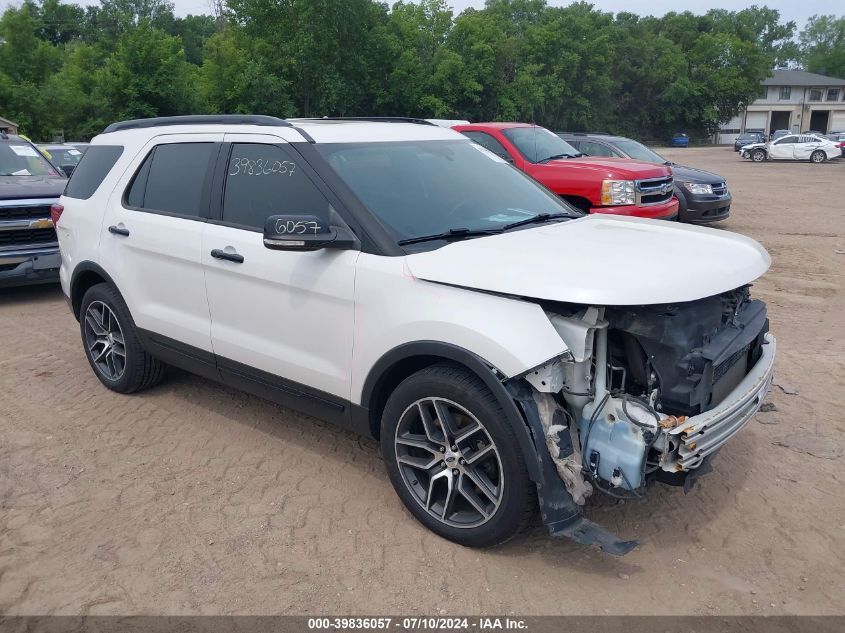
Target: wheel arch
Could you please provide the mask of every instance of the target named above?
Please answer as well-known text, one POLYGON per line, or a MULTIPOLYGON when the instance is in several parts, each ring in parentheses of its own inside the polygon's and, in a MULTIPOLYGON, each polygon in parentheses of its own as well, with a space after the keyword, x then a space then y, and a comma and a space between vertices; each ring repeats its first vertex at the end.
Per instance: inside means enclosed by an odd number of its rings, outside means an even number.
POLYGON ((495 396, 512 426, 526 461, 531 479, 535 481, 540 476, 537 462, 535 442, 527 424, 516 403, 505 387, 503 375, 478 355, 466 349, 452 344, 435 341, 417 341, 403 344, 385 353, 371 368, 364 382, 361 397, 361 405, 367 416, 366 422, 373 437, 379 440, 381 416, 390 393, 404 380, 414 373, 432 365, 444 362, 462 367, 482 380, 495 396))
POLYGON ((100 283, 106 283, 114 287, 117 292, 120 292, 110 275, 100 266, 94 262, 88 261, 83 261, 76 266, 72 275, 69 287, 70 289, 70 302, 73 313, 76 319, 79 320, 79 315, 82 299, 89 288, 100 283))

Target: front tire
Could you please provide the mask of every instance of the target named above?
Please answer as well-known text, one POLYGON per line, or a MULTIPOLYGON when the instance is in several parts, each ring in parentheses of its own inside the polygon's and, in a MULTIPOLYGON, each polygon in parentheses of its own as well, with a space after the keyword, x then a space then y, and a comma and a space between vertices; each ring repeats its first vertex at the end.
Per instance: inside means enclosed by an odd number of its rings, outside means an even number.
POLYGON ((750 157, 753 162, 762 162, 766 159, 766 155, 765 151, 761 149, 758 149, 751 152, 750 157))
POLYGON ((448 540, 471 547, 487 547, 505 542, 525 528, 536 508, 536 495, 513 429, 496 398, 481 380, 465 369, 448 365, 435 365, 415 373, 400 384, 388 399, 381 421, 381 447, 387 470, 394 488, 406 507, 423 525, 448 540))
POLYGON ((822 163, 827 159, 825 152, 820 150, 816 150, 811 154, 810 159, 811 162, 817 164, 822 163))
POLYGON ((119 293, 110 285, 103 283, 88 288, 82 299, 79 317, 82 340, 86 356, 94 373, 107 388, 122 393, 133 393, 157 384, 164 376, 164 365, 159 360, 149 355, 140 344, 135 325, 128 308, 119 293))

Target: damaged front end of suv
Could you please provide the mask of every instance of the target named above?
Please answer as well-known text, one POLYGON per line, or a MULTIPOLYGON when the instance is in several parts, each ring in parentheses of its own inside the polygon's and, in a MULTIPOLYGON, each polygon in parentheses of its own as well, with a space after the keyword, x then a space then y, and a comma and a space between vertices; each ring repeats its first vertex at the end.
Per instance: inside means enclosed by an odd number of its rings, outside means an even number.
POLYGON ((655 481, 689 488, 696 477, 709 469, 709 458, 748 422, 761 405, 771 383, 776 342, 769 333, 765 303, 750 297, 748 286, 690 302, 637 306, 588 306, 551 302, 540 302, 552 324, 569 349, 566 353, 508 382, 508 387, 536 434, 541 429, 549 455, 538 452, 540 461, 545 463, 547 485, 538 486, 543 517, 553 535, 569 536, 580 542, 597 544, 610 553, 626 554, 637 542, 623 541, 584 518, 579 508, 595 490, 620 499, 642 497, 647 486, 655 481), (565 486, 567 495, 553 489, 552 467, 565 486))

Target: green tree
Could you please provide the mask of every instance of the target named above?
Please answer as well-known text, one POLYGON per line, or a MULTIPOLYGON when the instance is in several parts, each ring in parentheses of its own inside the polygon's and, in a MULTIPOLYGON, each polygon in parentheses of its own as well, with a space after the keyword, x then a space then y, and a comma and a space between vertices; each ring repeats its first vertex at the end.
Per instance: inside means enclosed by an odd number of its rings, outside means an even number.
POLYGON ((97 73, 98 86, 95 94, 109 103, 109 112, 117 119, 175 115, 193 112, 199 105, 195 89, 198 70, 186 61, 180 39, 155 28, 146 20, 142 20, 137 26, 119 36, 115 52, 108 56, 101 71, 97 73))
POLYGON ((839 78, 845 78, 845 16, 841 17, 830 15, 814 15, 808 21, 806 27, 800 32, 800 59, 808 71, 839 78))

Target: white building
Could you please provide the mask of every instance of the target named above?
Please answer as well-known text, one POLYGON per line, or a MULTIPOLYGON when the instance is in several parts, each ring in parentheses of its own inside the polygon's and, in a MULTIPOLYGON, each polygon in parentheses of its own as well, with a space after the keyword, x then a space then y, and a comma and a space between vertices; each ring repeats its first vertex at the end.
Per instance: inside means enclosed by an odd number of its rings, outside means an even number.
POLYGON ((787 130, 791 132, 817 131, 825 134, 837 131, 845 131, 845 80, 829 77, 800 70, 774 70, 772 76, 762 82, 760 96, 740 114, 729 122, 720 126, 719 142, 725 144, 732 143, 738 134, 745 132, 761 132, 770 134, 777 130, 787 130))

